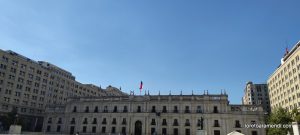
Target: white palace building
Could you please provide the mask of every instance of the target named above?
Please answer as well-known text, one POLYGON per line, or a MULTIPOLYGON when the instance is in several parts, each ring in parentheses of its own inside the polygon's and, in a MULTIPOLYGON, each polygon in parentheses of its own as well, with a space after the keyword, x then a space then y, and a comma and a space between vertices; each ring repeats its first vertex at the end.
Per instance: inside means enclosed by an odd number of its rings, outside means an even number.
POLYGON ((197 95, 152 95, 147 94, 140 96, 135 95, 113 96, 91 97, 78 97, 68 98, 66 105, 56 105, 47 107, 43 127, 43 131, 47 134, 74 134, 79 133, 79 135, 151 135, 155 134, 160 135, 196 135, 200 134, 213 135, 226 135, 231 132, 236 131, 248 135, 265 135, 265 129, 253 128, 246 128, 244 124, 264 124, 264 112, 261 106, 249 105, 230 105, 228 99, 228 95, 224 94, 214 95, 209 94, 197 95))

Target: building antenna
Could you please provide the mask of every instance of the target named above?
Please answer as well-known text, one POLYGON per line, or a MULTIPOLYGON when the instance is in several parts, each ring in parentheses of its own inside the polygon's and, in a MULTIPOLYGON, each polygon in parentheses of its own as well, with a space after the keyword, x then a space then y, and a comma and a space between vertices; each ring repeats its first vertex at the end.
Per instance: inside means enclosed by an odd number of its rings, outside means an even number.
POLYGON ((285 42, 286 48, 286 53, 288 53, 289 45, 287 38, 285 42))

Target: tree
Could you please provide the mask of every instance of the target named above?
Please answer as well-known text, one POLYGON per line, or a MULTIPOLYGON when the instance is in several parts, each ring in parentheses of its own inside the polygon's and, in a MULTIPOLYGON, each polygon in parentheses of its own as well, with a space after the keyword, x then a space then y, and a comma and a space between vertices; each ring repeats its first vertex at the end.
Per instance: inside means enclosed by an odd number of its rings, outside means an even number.
POLYGON ((297 112, 299 111, 295 108, 294 108, 291 113, 292 118, 294 122, 298 122, 299 124, 300 120, 300 112, 297 112))
MULTIPOLYGON (((290 113, 282 108, 278 108, 273 112, 271 113, 267 121, 267 123, 271 125, 276 124, 280 124, 282 125, 287 124, 291 124, 293 120, 292 117, 292 113, 290 113)), ((267 135, 287 135, 288 130, 291 134, 292 132, 292 128, 270 128, 268 129, 267 130, 267 135)))

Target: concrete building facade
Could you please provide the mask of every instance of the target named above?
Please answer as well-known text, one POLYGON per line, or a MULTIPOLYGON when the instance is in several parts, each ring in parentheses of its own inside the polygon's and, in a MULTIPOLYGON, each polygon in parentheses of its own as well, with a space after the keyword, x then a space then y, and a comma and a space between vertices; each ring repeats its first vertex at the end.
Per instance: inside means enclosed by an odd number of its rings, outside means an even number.
POLYGON ((249 83, 248 81, 244 90, 244 94, 242 103, 245 105, 261 105, 266 112, 270 113, 271 110, 270 105, 268 89, 267 84, 253 84, 253 82, 249 81, 249 83))
POLYGON ((43 130, 46 134, 74 134, 78 132, 82 135, 152 135, 156 133, 159 135, 195 135, 198 130, 203 130, 209 135, 224 135, 233 131, 237 131, 249 135, 265 135, 265 129, 261 128, 245 128, 245 124, 264 124, 264 112, 262 107, 254 105, 231 105, 228 100, 228 96, 224 94, 218 95, 211 95, 205 94, 203 95, 149 95, 137 96, 133 95, 125 96, 107 96, 94 98, 86 97, 69 98, 67 105, 60 105, 50 106, 46 109, 46 113, 43 130))
POLYGON ((107 89, 103 89, 94 85, 90 84, 83 84, 75 80, 75 76, 74 76, 69 72, 47 62, 39 61, 35 61, 16 53, 12 51, 6 51, 0 50, 0 116, 6 113, 10 112, 14 109, 17 110, 20 115, 26 116, 30 119, 25 122, 28 127, 22 127, 28 130, 34 130, 39 127, 42 123, 43 115, 46 105, 65 104, 69 96, 103 96, 114 95, 116 96, 127 95, 122 92, 116 88, 112 87, 107 87, 107 89))
POLYGON ((299 90, 300 80, 300 48, 300 42, 298 42, 291 50, 290 52, 287 51, 283 58, 282 57, 281 63, 271 76, 269 77, 268 81, 268 85, 270 101, 271 108, 272 110, 279 107, 282 107, 290 111, 295 108, 299 110, 300 108, 300 94, 299 90))

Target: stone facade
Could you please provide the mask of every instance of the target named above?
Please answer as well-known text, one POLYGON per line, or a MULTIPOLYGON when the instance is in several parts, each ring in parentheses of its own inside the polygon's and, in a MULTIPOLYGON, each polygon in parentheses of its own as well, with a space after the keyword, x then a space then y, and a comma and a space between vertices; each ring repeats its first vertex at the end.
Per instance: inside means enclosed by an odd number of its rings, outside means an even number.
POLYGON ((74 134, 78 132, 81 135, 114 135, 124 134, 129 135, 150 135, 156 133, 159 135, 195 135, 198 130, 202 130, 206 131, 208 135, 224 135, 233 131, 238 131, 248 135, 265 135, 265 129, 245 128, 245 124, 264 124, 264 112, 262 107, 253 105, 231 105, 228 100, 228 96, 224 94, 218 95, 211 95, 205 94, 203 95, 149 95, 137 96, 133 95, 125 96, 109 96, 93 98, 85 97, 69 98, 66 105, 49 106, 46 110, 43 132, 50 134, 55 134, 59 133, 64 134, 74 134))
POLYGON ((269 96, 267 84, 253 84, 253 82, 247 82, 246 86, 244 90, 243 103, 245 105, 261 105, 266 112, 270 113, 271 109, 270 107, 269 96))

